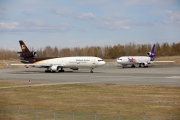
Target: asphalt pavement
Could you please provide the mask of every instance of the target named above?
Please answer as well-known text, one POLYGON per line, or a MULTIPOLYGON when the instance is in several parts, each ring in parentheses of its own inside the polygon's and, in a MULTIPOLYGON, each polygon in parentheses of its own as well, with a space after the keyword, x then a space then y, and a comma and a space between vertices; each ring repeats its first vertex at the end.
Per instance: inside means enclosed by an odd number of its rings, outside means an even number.
POLYGON ((142 85, 163 86, 180 86, 180 66, 170 65, 162 65, 164 66, 156 65, 151 65, 150 67, 146 68, 138 68, 140 67, 133 68, 129 67, 123 69, 120 65, 114 64, 110 64, 110 63, 98 68, 94 68, 94 73, 90 73, 90 69, 81 69, 77 71, 74 71, 70 69, 65 69, 65 72, 61 73, 45 73, 44 70, 46 69, 36 68, 20 68, 16 69, 12 68, 0 69, 0 82, 3 81, 24 82, 28 82, 30 81, 38 84, 34 84, 34 86, 48 85, 67 84, 111 84, 132 85, 142 85))

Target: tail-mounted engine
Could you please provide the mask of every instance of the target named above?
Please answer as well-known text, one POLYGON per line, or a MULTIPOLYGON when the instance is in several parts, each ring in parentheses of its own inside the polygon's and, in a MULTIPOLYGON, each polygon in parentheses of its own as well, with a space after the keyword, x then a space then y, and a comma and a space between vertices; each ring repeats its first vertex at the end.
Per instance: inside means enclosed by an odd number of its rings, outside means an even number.
POLYGON ((153 52, 149 52, 146 54, 150 57, 153 57, 157 54, 155 52, 151 53, 153 52))

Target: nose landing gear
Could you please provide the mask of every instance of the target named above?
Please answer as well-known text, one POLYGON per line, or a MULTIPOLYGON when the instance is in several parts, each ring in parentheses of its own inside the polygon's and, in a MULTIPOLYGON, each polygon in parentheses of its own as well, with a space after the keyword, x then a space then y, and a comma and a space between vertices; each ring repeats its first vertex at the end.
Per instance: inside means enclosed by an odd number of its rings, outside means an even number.
POLYGON ((90 72, 93 73, 93 69, 92 67, 90 72))

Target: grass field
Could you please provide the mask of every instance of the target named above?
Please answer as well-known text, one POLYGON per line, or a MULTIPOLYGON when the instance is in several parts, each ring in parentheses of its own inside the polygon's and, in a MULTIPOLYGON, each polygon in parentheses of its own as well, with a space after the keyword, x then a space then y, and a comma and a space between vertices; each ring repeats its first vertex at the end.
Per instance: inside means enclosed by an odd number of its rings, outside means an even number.
MULTIPOLYGON (((0 118, 15 119, 19 119, 17 114, 17 110, 13 112, 8 112, 19 107, 23 112, 30 110, 46 111, 42 112, 42 116, 47 115, 45 118, 42 117, 38 119, 52 119, 53 115, 49 115, 45 112, 50 110, 55 111, 60 111, 66 113, 70 113, 66 120, 72 119, 72 111, 76 111, 83 117, 86 113, 91 115, 90 118, 94 119, 93 113, 97 113, 97 120, 102 120, 117 119, 119 111, 121 115, 121 119, 126 120, 142 120, 145 113, 147 120, 170 120, 168 119, 176 120, 180 120, 180 87, 154 86, 129 86, 110 84, 71 84, 69 85, 44 86, 38 87, 10 88, 6 89, 0 89, 0 110, 2 110, 0 114, 0 118), (2 109, 8 109, 9 111, 4 111, 4 113, 9 113, 8 115, 6 114, 2 115, 3 111, 2 109), (102 117, 102 114, 105 115, 105 117, 102 117)), ((169 64, 176 65, 180 65, 180 56, 176 56, 172 57, 164 57, 156 58, 156 60, 172 60, 177 61, 174 63, 157 63, 154 65, 164 65, 169 64)), ((0 87, 13 86, 26 85, 30 85, 28 83, 20 82, 8 82, 0 79, 0 87)), ((30 116, 34 116, 30 113, 22 114, 22 111, 19 118, 26 119, 30 116)), ((0 60, 0 68, 5 68, 4 64, 2 60, 0 60)), ((8 63, 17 63, 17 61, 12 60, 8 60, 8 63)), ((104 60, 107 62, 115 62, 115 60, 104 60)), ((82 117, 83 118, 76 118, 79 120, 87 119, 82 117)), ((29 83, 34 84, 40 84, 38 83, 29 83)), ((18 68, 16 67, 10 67, 13 68, 18 68)))
MULTIPOLYGON (((91 113, 95 112, 99 114, 106 114, 110 118, 115 118, 116 113, 120 112, 123 119, 129 119, 139 119, 145 112, 150 120, 154 119, 165 120, 169 120, 169 113, 171 113, 173 119, 180 119, 180 87, 152 86, 129 86, 110 84, 71 84, 69 85, 62 85, 50 86, 34 87, 18 88, 0 89, 0 94, 1 98, 0 101, 0 105, 4 108, 21 108, 27 110, 32 109, 37 110, 35 109, 42 110, 52 110, 65 112, 70 112, 74 111, 82 113, 91 113)), ((10 86, 23 85, 27 83, 22 83, 0 82, 0 86, 10 86)))

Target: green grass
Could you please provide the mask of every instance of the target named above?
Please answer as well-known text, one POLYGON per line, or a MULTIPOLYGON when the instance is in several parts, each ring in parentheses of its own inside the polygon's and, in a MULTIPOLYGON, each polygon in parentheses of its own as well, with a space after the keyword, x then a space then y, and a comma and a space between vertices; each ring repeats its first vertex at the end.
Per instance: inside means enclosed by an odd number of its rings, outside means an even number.
POLYGON ((14 88, 6 89, 0 89, 0 94, 1 98, 0 101, 0 105, 4 108, 16 108, 20 107, 21 109, 30 110, 28 109, 34 110, 38 109, 39 110, 51 110, 60 111, 66 113, 70 112, 75 111, 79 113, 86 113, 93 114, 95 111, 99 116, 104 114, 110 118, 117 117, 117 113, 120 112, 123 117, 129 119, 135 119, 135 116, 138 116, 138 120, 144 113, 151 119, 170 119, 166 116, 168 116, 170 112, 175 120, 180 118, 180 87, 150 86, 129 86, 109 84, 71 84, 69 85, 43 86, 39 87, 14 88))

